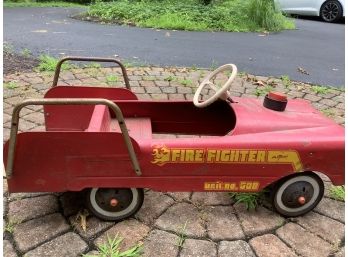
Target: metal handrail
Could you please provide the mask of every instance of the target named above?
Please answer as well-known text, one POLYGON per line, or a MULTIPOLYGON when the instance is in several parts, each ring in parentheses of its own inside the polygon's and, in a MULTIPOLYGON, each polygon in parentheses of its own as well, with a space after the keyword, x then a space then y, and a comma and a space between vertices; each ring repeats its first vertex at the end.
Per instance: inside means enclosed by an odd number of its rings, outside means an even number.
POLYGON ((13 110, 11 125, 10 137, 9 142, 7 163, 6 168, 6 174, 9 179, 12 175, 13 171, 15 150, 16 146, 17 137, 19 121, 19 114, 22 108, 29 105, 100 105, 105 105, 112 109, 115 114, 119 124, 126 146, 128 150, 135 173, 139 176, 141 175, 141 171, 137 157, 126 126, 122 112, 118 105, 111 101, 106 99, 90 98, 86 99, 58 98, 52 98, 48 99, 28 99, 16 105, 13 110))
POLYGON ((127 75, 126 69, 122 63, 116 59, 108 58, 87 57, 72 56, 67 56, 69 57, 62 58, 57 64, 55 71, 52 87, 58 86, 57 85, 58 81, 62 64, 68 60, 73 61, 93 62, 111 62, 115 63, 119 65, 122 71, 123 76, 125 83, 127 89, 131 90, 129 79, 127 75))

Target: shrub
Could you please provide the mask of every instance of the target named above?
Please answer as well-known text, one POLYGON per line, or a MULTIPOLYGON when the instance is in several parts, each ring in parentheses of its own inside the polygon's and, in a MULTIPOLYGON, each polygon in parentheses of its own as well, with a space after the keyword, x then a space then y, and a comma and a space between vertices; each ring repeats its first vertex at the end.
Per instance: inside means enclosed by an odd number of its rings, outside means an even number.
POLYGON ((283 16, 279 8, 274 4, 274 0, 250 0, 248 6, 248 16, 257 24, 261 27, 268 29, 266 30, 274 31, 278 31, 282 27, 282 23, 284 22, 283 16))
POLYGON ((146 0, 140 1, 121 0, 111 3, 97 2, 91 6, 88 11, 89 16, 96 17, 107 22, 115 22, 125 24, 131 24, 146 27, 162 28, 167 29, 222 31, 263 31, 265 30, 276 31, 289 28, 294 25, 270 4, 270 0, 228 0, 216 2, 208 5, 200 4, 204 0, 194 0, 182 1, 165 0, 161 1, 157 0, 152 1, 146 0), (259 8, 259 10, 252 10, 255 8, 259 8))

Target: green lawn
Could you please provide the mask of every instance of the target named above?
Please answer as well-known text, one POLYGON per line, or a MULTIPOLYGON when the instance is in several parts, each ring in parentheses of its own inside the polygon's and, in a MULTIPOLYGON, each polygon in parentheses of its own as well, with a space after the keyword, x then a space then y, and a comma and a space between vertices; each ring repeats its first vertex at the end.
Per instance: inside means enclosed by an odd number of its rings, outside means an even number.
POLYGON ((145 27, 183 30, 206 31, 236 31, 240 32, 259 31, 277 31, 295 28, 294 22, 290 19, 284 16, 273 7, 273 0, 220 0, 214 1, 212 5, 202 5, 199 0, 144 0, 140 1, 132 0, 120 0, 113 2, 97 2, 89 7, 87 14, 89 16, 105 22, 112 22, 124 24, 128 24, 145 27))
POLYGON ((26 1, 15 1, 17 2, 9 1, 5 1, 3 2, 3 6, 7 8, 22 7, 79 7, 83 6, 83 5, 75 3, 63 2, 64 1, 46 2, 37 2, 28 0, 26 1))

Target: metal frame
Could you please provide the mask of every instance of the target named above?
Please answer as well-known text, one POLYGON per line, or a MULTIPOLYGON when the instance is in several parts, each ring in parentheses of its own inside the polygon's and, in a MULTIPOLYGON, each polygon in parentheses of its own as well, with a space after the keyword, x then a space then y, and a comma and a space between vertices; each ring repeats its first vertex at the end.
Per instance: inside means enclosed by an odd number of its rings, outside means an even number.
POLYGON ((89 99, 54 98, 49 99, 29 99, 25 100, 21 103, 16 105, 13 110, 9 143, 8 152, 8 156, 6 170, 7 177, 10 178, 13 173, 14 160, 17 137, 19 121, 19 114, 22 108, 29 105, 105 105, 112 109, 115 114, 119 124, 131 161, 136 174, 139 176, 142 174, 136 154, 126 126, 122 112, 118 105, 111 101, 106 99, 88 98, 89 99))
POLYGON ((122 63, 116 59, 108 58, 85 57, 72 56, 67 56, 69 57, 62 58, 57 64, 55 71, 52 87, 53 87, 57 86, 58 81, 62 64, 68 60, 73 61, 92 62, 111 62, 115 63, 119 65, 122 71, 123 76, 125 83, 127 89, 131 90, 129 79, 127 75, 126 69, 122 63))

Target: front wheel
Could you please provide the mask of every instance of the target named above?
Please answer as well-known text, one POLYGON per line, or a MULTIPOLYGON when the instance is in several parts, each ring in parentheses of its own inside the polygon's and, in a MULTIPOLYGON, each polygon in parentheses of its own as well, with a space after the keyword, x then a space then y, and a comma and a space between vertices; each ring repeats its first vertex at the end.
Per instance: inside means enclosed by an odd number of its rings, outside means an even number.
POLYGON ((294 217, 302 215, 310 211, 315 208, 322 198, 324 193, 324 184, 320 177, 313 173, 306 173, 302 174, 298 174, 284 179, 278 182, 275 187, 272 196, 272 200, 273 206, 277 212, 284 216, 289 217, 294 217))
POLYGON ((336 22, 341 19, 343 14, 343 10, 341 4, 336 0, 329 0, 325 2, 324 2, 320 10, 320 16, 324 21, 329 22, 336 22))
POLYGON ((91 212, 96 216, 104 220, 113 221, 119 221, 127 218, 133 215, 141 208, 144 198, 144 194, 143 189, 135 188, 93 188, 88 191, 87 197, 87 205, 91 212))

